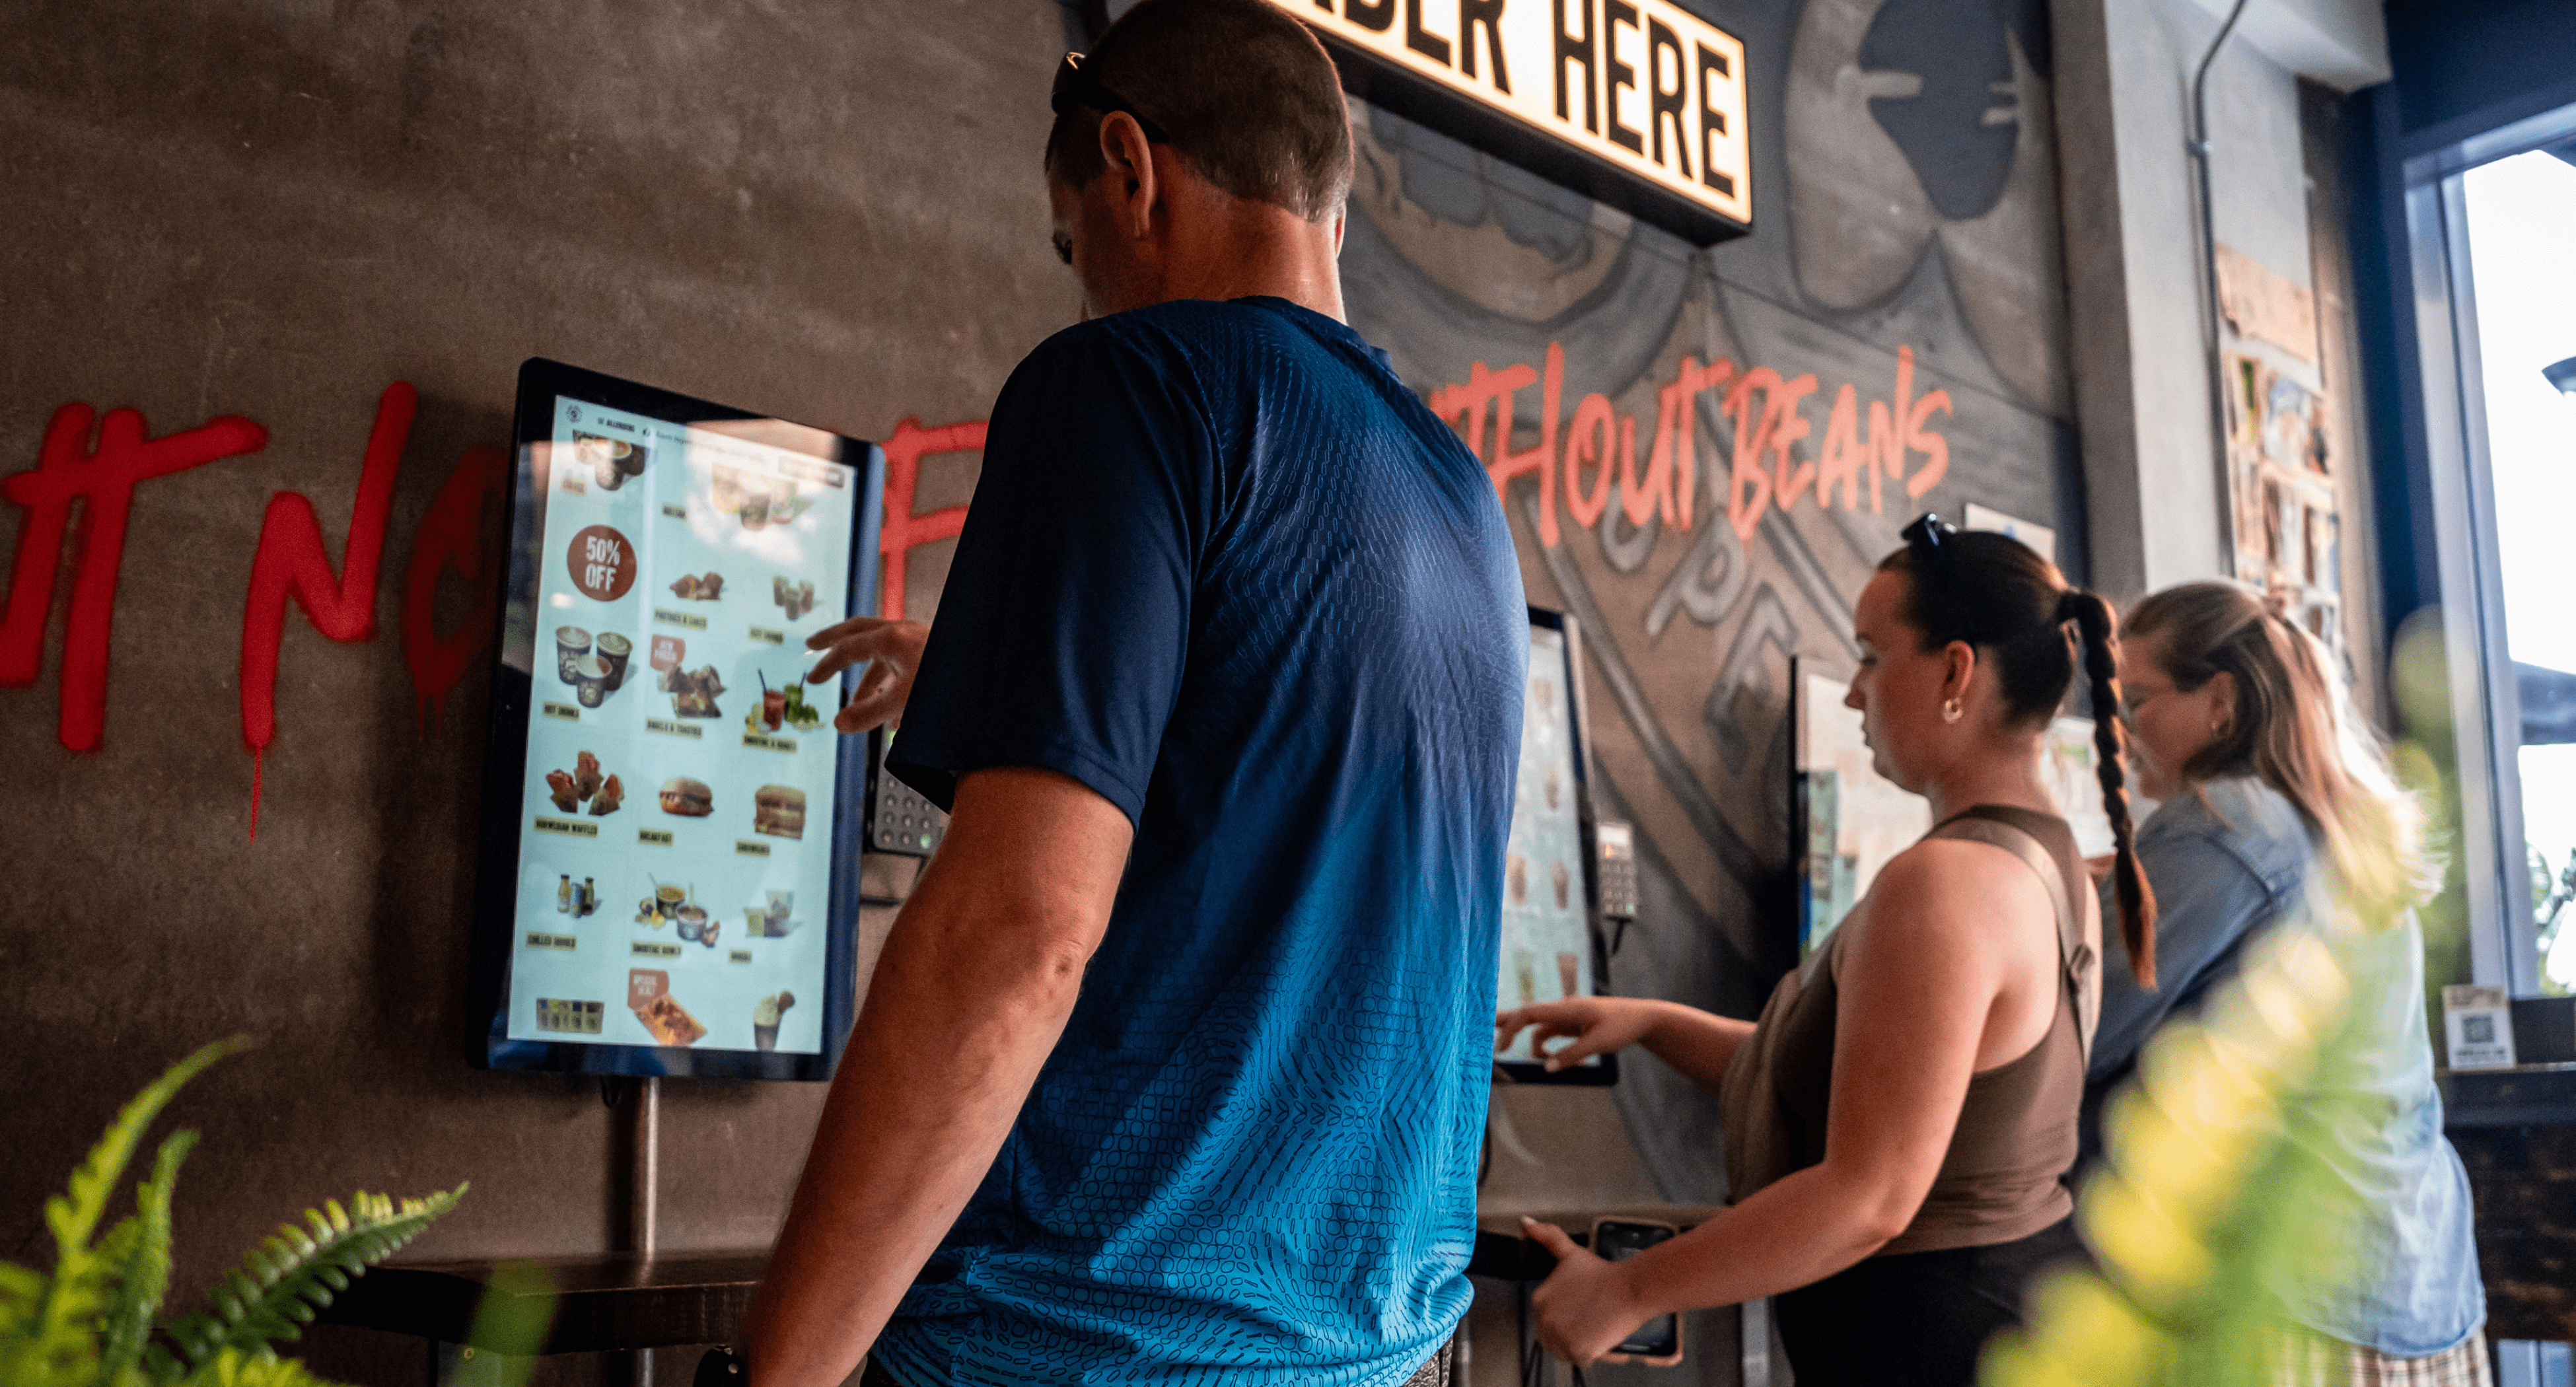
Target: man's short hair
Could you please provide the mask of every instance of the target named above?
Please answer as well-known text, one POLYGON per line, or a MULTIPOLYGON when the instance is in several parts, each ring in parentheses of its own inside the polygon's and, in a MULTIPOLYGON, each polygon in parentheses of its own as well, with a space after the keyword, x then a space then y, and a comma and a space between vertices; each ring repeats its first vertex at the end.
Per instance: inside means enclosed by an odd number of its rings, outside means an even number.
MULTIPOLYGON (((1106 30, 1083 63, 1087 74, 1169 135, 1173 146, 1210 182, 1233 197, 1271 202, 1313 222, 1338 213, 1349 189, 1354 161, 1347 112, 1334 66, 1316 38, 1301 24, 1265 0, 1143 0, 1106 30)), ((1077 189, 1105 170, 1097 135, 1102 112, 1077 104, 1057 116, 1048 141, 1044 165, 1051 176, 1077 189)))

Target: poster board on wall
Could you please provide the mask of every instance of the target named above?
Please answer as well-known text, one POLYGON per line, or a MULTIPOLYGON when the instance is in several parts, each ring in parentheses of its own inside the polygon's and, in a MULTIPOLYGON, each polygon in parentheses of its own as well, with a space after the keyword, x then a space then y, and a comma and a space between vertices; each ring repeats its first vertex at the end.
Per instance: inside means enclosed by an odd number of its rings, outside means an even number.
MULTIPOLYGON (((1865 739, 1861 712, 1845 706, 1849 683, 1817 672, 1810 663, 1798 659, 1792 668, 1795 762, 1793 848, 1798 883, 1796 928, 1801 959, 1821 945, 1864 896, 1888 861, 1931 830, 1930 803, 1879 774, 1865 739)), ((2090 859, 2113 851, 2113 832, 2100 798, 2093 722, 2083 717, 2054 718, 2041 740, 2040 777, 2073 831, 2079 852, 2090 859)))

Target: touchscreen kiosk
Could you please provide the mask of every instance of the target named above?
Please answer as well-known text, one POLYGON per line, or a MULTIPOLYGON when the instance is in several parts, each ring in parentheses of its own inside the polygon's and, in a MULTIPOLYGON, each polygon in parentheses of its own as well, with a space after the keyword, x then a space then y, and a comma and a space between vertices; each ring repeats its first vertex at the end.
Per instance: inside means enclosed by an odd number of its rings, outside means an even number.
POLYGON ((516 465, 501 655, 496 662, 478 878, 474 981, 479 1063, 495 1067, 786 1079, 826 1078, 852 1018, 857 861, 867 741, 837 735, 829 722, 846 690, 805 684, 808 635, 849 615, 874 614, 883 463, 875 445, 542 360, 521 367, 515 425, 516 465))
MULTIPOLYGON (((1596 993, 1602 962, 1593 921, 1596 891, 1587 787, 1589 736, 1580 675, 1580 639, 1577 624, 1563 613, 1530 607, 1529 654, 1514 810, 1506 853, 1499 961, 1498 1007, 1502 1009, 1596 993)), ((1523 1082, 1606 1084, 1615 1081, 1615 1057, 1594 1057, 1554 1073, 1547 1072, 1525 1029, 1495 1058, 1506 1077, 1523 1082)))

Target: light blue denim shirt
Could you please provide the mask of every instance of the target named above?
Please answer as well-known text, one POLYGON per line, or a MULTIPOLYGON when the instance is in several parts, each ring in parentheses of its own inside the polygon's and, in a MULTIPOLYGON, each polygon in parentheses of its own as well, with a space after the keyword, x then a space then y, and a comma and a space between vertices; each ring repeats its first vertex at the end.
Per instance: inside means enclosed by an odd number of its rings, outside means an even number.
MULTIPOLYGON (((2380 1118, 2302 1135, 2315 1156, 2349 1182, 2372 1215, 2356 1264, 2370 1270, 2349 1287, 2274 1286, 2289 1316, 2309 1328, 2392 1356, 2416 1357, 2452 1348, 2480 1327, 2485 1309, 2473 1238, 2471 1201, 2465 1171, 2445 1136, 2423 1003, 2422 941, 2411 911, 2397 928, 2371 932, 2350 959, 2354 977, 2373 980, 2361 1003, 2378 1012, 2375 1042, 2339 1065, 2338 1086, 2380 1118)), ((2194 1012, 2212 988, 2235 975, 2245 942, 2280 921, 2300 919, 2316 856, 2305 823, 2287 799, 2254 778, 2223 778, 2162 804, 2138 832, 2138 852, 2159 906, 2156 947, 2160 990, 2150 992, 2136 984, 2116 929, 2106 930, 2103 1000, 2084 1101, 2083 1144, 2087 1162, 2099 1153, 2099 1116, 2104 1097, 2131 1076, 2144 1041, 2171 1016, 2194 1012)), ((2103 918, 2117 919, 2106 883, 2103 918)))

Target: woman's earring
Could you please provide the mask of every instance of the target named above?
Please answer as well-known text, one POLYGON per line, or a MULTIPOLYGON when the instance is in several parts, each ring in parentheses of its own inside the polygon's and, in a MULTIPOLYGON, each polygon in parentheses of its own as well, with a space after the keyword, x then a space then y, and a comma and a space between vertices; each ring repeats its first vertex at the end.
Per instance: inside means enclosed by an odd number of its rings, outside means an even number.
POLYGON ((1941 707, 1941 715, 1945 723, 1955 723, 1959 721, 1962 715, 1962 710, 1958 700, 1955 698, 1945 699, 1941 707))

